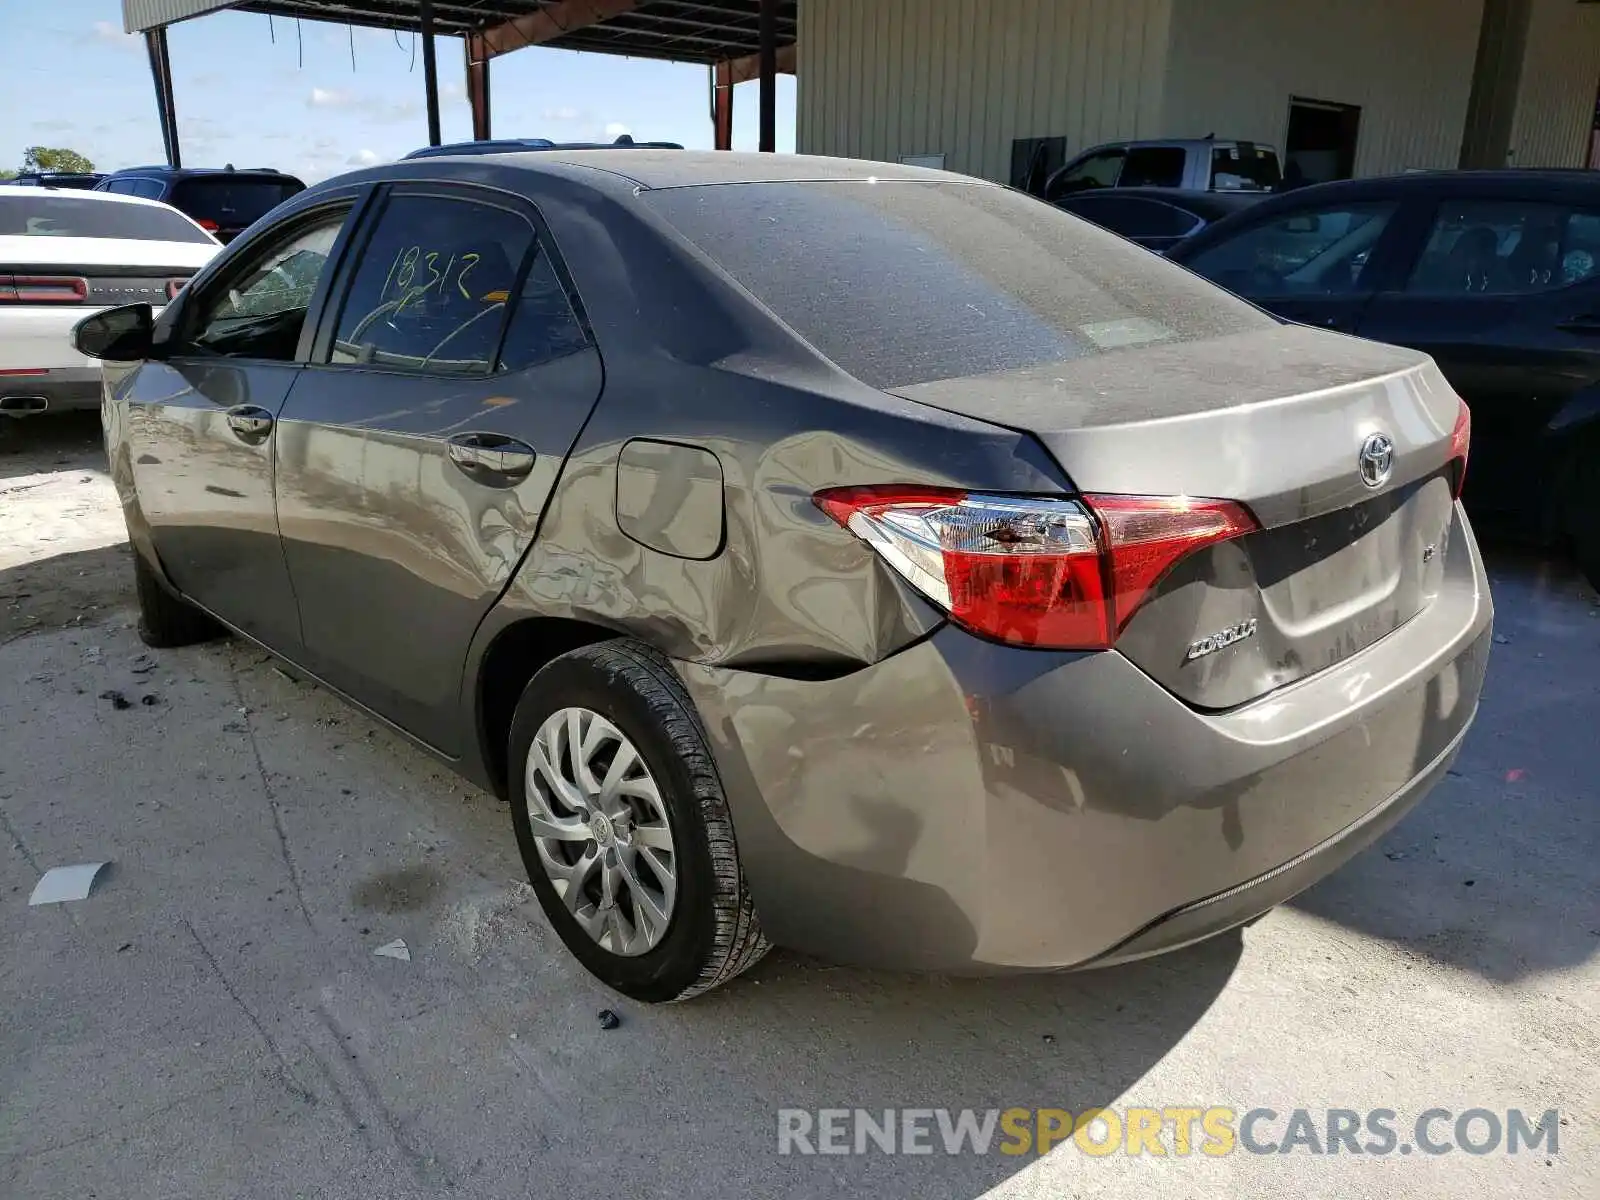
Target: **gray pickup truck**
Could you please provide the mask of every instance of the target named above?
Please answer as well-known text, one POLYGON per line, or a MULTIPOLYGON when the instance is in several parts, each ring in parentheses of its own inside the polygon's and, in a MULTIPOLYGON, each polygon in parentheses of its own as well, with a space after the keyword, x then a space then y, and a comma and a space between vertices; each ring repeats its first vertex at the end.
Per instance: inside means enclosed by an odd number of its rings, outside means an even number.
POLYGON ((1084 151, 1048 177, 1041 196, 1050 203, 1084 190, 1103 188, 1162 188, 1192 191, 1272 191, 1283 182, 1278 154, 1272 146, 1248 141, 1206 138, 1111 142, 1084 151))

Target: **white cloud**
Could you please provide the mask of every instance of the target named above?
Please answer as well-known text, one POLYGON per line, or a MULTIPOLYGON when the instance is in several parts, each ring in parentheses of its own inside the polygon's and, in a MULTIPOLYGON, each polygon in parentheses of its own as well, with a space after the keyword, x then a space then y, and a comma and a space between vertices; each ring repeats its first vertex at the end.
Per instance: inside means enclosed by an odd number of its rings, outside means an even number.
POLYGON ((630 128, 625 124, 618 122, 609 122, 604 128, 605 137, 613 139, 625 135, 631 134, 630 128))
POLYGON ((465 88, 462 84, 454 82, 444 82, 439 88, 441 102, 448 105, 461 104, 466 102, 465 88))
POLYGON ((325 107, 329 108, 349 106, 354 100, 354 94, 347 90, 328 89, 312 87, 307 103, 312 107, 325 107))
POLYGON ((413 99, 392 100, 377 96, 366 96, 347 89, 312 87, 306 102, 311 108, 344 110, 378 122, 398 122, 413 119, 420 111, 420 104, 413 99))
POLYGON ((542 110, 541 119, 545 121, 558 122, 575 122, 584 118, 586 114, 577 109, 570 106, 563 106, 555 108, 542 110))
POLYGON ((97 21, 93 27, 93 37, 97 41, 130 51, 140 49, 142 40, 138 35, 125 33, 120 26, 106 21, 97 21))
POLYGON ((361 166, 367 166, 372 165, 380 161, 380 157, 373 149, 363 148, 357 151, 346 160, 348 165, 361 166))

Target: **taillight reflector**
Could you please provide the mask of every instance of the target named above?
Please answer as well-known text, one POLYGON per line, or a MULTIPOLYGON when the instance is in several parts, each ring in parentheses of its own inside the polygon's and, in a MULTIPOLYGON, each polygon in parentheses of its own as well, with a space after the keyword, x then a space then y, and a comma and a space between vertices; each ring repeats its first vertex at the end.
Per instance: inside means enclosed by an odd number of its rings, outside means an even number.
POLYGON ((909 485, 835 488, 818 493, 814 500, 825 513, 868 543, 891 566, 960 625, 989 638, 1020 645, 1068 649, 1108 648, 1162 576, 1180 560, 1205 546, 1255 530, 1258 524, 1247 510, 1234 502, 1188 498, 1090 495, 1078 499, 999 496, 909 485))
POLYGON ((47 304, 75 304, 83 302, 87 298, 89 290, 87 280, 79 277, 0 275, 0 303, 47 304))
POLYGON ((1471 417, 1470 410, 1465 401, 1461 401, 1456 421, 1451 434, 1450 454, 1453 467, 1452 486, 1454 496, 1459 499, 1462 494, 1469 456, 1471 437, 1471 417))
POLYGON ((188 281, 186 278, 170 278, 166 284, 166 292, 169 300, 174 299, 182 289, 188 281))
POLYGON ((197 218, 197 223, 203 229, 209 232, 215 233, 220 230, 220 225, 216 222, 207 218, 197 218))

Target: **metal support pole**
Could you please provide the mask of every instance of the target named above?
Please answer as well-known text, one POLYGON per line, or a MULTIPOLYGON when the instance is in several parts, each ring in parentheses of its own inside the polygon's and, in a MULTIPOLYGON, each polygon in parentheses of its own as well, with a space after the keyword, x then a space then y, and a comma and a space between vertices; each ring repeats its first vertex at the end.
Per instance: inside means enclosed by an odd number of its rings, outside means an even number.
POLYGON ((466 61, 466 90, 471 111, 473 138, 478 141, 491 139, 490 64, 482 38, 477 34, 469 34, 464 41, 466 61))
POLYGON ((419 12, 423 53, 429 144, 436 147, 441 143, 437 69, 434 39, 433 6, 432 0, 419 0, 419 12))
POLYGON ((720 62, 713 69, 713 101, 714 149, 721 151, 731 150, 732 136, 734 88, 730 63, 720 62))
POLYGON ((777 18, 778 0, 761 0, 759 14, 759 75, 760 83, 759 148, 761 152, 776 152, 776 89, 777 59, 777 18))
POLYGON ((156 91, 159 118, 164 148, 168 164, 175 168, 181 166, 181 152, 176 121, 175 104, 166 31, 164 25, 145 31, 146 45, 156 91))

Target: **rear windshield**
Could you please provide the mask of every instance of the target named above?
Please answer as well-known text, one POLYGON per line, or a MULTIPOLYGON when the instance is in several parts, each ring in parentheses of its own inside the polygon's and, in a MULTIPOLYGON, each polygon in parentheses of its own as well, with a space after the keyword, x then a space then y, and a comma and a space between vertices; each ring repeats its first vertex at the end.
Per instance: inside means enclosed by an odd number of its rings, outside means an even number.
POLYGON ((278 178, 217 177, 184 179, 176 184, 169 202, 198 220, 208 220, 225 229, 251 225, 278 204, 303 190, 303 185, 295 181, 278 178))
POLYGON ((1271 191, 1281 183, 1281 171, 1275 149, 1247 144, 1213 148, 1211 186, 1218 190, 1271 191))
POLYGON ((108 238, 158 241, 211 243, 212 238, 178 213, 164 207, 99 199, 56 195, 42 189, 36 197, 0 197, 0 235, 108 238))
POLYGON ((1026 195, 993 186, 895 181, 850 181, 682 187, 643 192, 641 198, 816 349, 863 382, 880 389, 1009 370, 1090 355, 1126 346, 1193 341, 1273 326, 1272 318, 1161 258, 1026 195))

